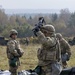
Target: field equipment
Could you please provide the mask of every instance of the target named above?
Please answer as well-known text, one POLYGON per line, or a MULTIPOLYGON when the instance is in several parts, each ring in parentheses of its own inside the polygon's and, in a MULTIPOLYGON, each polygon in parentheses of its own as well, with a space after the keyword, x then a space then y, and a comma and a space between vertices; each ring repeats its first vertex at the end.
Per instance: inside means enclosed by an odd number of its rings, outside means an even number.
MULTIPOLYGON (((38 70, 42 69, 38 66, 34 69, 36 70, 23 70, 19 72, 18 71, 18 75, 41 75, 39 73, 40 71, 38 70)), ((61 73, 59 74, 62 75, 75 75, 75 67, 73 67, 71 68, 63 69, 61 73)), ((0 75, 11 75, 11 74, 8 70, 2 71, 4 70, 0 70, 0 75)))
POLYGON ((46 25, 46 23, 43 17, 41 17, 40 16, 39 21, 36 25, 35 23, 35 28, 32 29, 33 33, 34 31, 35 36, 38 36, 36 35, 36 31, 37 31, 44 25, 46 25))

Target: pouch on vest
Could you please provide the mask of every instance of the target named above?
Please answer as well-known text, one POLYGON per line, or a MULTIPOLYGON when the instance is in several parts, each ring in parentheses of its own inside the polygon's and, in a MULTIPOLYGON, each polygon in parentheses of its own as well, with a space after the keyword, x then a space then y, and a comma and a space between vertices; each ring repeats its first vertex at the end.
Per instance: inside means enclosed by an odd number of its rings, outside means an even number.
POLYGON ((8 48, 7 49, 7 53, 6 51, 7 55, 8 60, 9 59, 13 59, 14 57, 10 52, 8 48))
POLYGON ((11 53, 7 53, 7 58, 9 59, 13 59, 14 57, 11 53))
POLYGON ((37 52, 37 56, 39 60, 40 60, 44 59, 42 58, 43 54, 42 49, 39 48, 37 52))
POLYGON ((13 67, 16 67, 17 65, 17 58, 13 58, 15 59, 11 59, 9 62, 9 65, 13 67))
POLYGON ((46 54, 45 54, 43 59, 48 60, 56 61, 56 51, 49 51, 47 52, 46 50, 46 54))

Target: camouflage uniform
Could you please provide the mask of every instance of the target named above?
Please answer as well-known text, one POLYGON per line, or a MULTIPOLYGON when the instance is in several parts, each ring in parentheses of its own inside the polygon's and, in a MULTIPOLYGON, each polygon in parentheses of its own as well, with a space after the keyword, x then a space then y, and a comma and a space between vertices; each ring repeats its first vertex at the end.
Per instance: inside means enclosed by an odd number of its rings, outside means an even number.
POLYGON ((57 33, 56 36, 59 40, 61 49, 61 53, 62 61, 63 68, 66 68, 67 64, 66 60, 67 62, 70 58, 71 54, 70 46, 66 40, 64 39, 60 33, 57 33))
MULTIPOLYGON (((24 52, 23 51, 20 47, 20 45, 18 41, 11 38, 8 42, 7 45, 7 56, 9 60, 9 69, 11 73, 11 75, 17 75, 17 71, 19 64, 20 66, 19 57, 21 57, 22 56, 24 52)), ((10 36, 13 34, 17 34, 17 31, 13 29, 14 30, 11 30, 10 36)))
POLYGON ((55 63, 56 65, 58 61, 59 62, 61 58, 61 52, 60 48, 59 43, 56 38, 55 35, 55 28, 51 25, 46 25, 42 27, 42 29, 46 30, 52 34, 53 35, 51 35, 48 37, 46 37, 42 31, 42 30, 37 32, 37 35, 39 40, 42 45, 41 49, 40 47, 37 53, 38 61, 38 65, 42 67, 42 75, 57 75, 61 72, 55 68, 54 67, 55 63))

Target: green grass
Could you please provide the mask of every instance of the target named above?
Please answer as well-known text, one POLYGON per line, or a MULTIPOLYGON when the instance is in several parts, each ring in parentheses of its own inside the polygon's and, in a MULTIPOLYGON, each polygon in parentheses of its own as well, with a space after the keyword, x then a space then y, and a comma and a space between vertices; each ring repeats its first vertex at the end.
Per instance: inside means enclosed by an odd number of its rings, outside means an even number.
POLYGON ((75 66, 75 46, 72 46, 71 48, 71 52, 72 54, 70 60, 68 62, 68 67, 71 67, 75 66))
MULTIPOLYGON (((20 58, 21 63, 21 67, 20 65, 19 70, 28 69, 34 69, 36 66, 38 62, 37 56, 37 52, 39 45, 32 45, 32 44, 28 46, 22 45, 20 46, 22 47, 24 51, 24 55, 20 58)), ((8 65, 8 61, 6 53, 6 47, 4 46, 0 46, 0 69, 6 70, 6 68, 7 70, 9 66, 8 65)))
MULTIPOLYGON (((23 48, 24 52, 24 54, 22 58, 20 58, 21 63, 21 67, 20 65, 19 70, 22 70, 33 69, 37 66, 38 62, 37 55, 37 51, 40 46, 41 45, 35 44, 37 45, 32 45, 32 44, 28 46, 22 45, 20 46, 23 48)), ((6 54, 6 47, 4 46, 0 46, 0 69, 6 70, 6 68, 7 70, 9 66, 8 65, 8 60, 6 54)), ((68 63, 68 67, 72 67, 75 66, 75 46, 71 47, 71 49, 72 55, 70 61, 68 63)))

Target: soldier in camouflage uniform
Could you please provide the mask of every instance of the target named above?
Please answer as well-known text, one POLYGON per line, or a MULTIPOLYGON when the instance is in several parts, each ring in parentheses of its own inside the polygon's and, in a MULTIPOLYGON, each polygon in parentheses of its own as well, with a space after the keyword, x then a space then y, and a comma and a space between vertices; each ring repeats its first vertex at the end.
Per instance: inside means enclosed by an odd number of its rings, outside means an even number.
POLYGON ((14 29, 13 28, 10 32, 10 39, 7 44, 7 56, 9 60, 9 70, 11 73, 11 75, 17 75, 17 71, 19 64, 20 66, 19 58, 22 57, 23 53, 24 53, 22 49, 21 50, 20 45, 18 41, 16 40, 18 32, 14 29))
POLYGON ((39 29, 40 28, 35 28, 36 34, 39 40, 42 45, 42 47, 38 49, 37 55, 38 59, 38 65, 41 66, 42 70, 42 74, 40 75, 59 75, 60 71, 60 70, 57 65, 58 65, 58 61, 60 63, 61 56, 61 52, 59 43, 56 38, 55 34, 55 30, 54 26, 50 25, 46 25, 44 26, 39 29))
POLYGON ((63 68, 66 68, 67 66, 67 62, 65 61, 69 61, 71 54, 70 46, 66 40, 64 39, 60 33, 57 33, 56 36, 60 43, 61 51, 62 62, 63 68))

